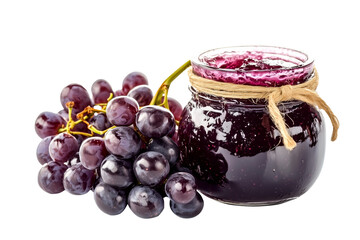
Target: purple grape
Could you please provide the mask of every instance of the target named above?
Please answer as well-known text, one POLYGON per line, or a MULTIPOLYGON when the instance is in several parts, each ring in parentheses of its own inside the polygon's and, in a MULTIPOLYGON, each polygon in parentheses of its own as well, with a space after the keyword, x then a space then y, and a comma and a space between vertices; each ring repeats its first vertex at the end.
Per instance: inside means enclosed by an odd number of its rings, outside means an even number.
POLYGON ((144 107, 140 109, 136 116, 135 123, 140 132, 147 137, 152 138, 160 138, 167 135, 168 133, 172 131, 175 126, 175 123, 173 115, 170 111, 162 107, 157 106, 153 105, 149 105, 144 107))
POLYGON ((73 158, 77 152, 78 152, 79 148, 78 142, 76 138, 70 134, 66 132, 64 132, 59 134, 53 138, 49 145, 49 153, 51 157, 54 161, 61 162, 66 162, 73 158))
POLYGON ((196 216, 202 211, 204 204, 203 200, 200 194, 198 193, 196 193, 196 195, 193 199, 193 200, 186 204, 180 204, 173 201, 170 201, 170 207, 173 213, 178 216, 182 218, 191 218, 196 216))
POLYGON ((135 178, 132 170, 133 164, 130 162, 119 158, 114 155, 109 155, 103 162, 100 169, 100 174, 103 181, 105 183, 118 188, 126 188, 128 187, 135 182, 135 178))
POLYGON ((134 162, 133 168, 135 176, 141 184, 153 187, 157 185, 164 180, 170 171, 170 167, 169 163, 165 157, 160 152, 149 151, 144 153, 140 154, 134 162))
POLYGON ((139 72, 133 72, 129 74, 124 78, 122 86, 122 93, 123 91, 124 95, 127 95, 130 90, 137 86, 142 85, 148 85, 148 81, 146 77, 143 73, 139 72))
POLYGON ((175 120, 179 121, 181 120, 181 116, 183 109, 180 103, 175 99, 174 98, 168 97, 168 102, 170 111, 173 113, 175 120))
POLYGON ((76 195, 81 195, 87 193, 91 188, 95 179, 95 171, 86 169, 81 163, 78 163, 68 168, 64 174, 63 184, 65 189, 66 190, 70 193, 76 195))
MULTIPOLYGON (((69 119, 69 113, 67 112, 63 109, 62 109, 57 113, 66 121, 70 120, 69 119)), ((76 120, 76 114, 74 113, 72 113, 72 118, 76 120)))
POLYGON ((163 154, 170 164, 171 166, 175 165, 180 155, 178 146, 176 144, 170 137, 166 136, 165 137, 159 138, 155 138, 151 139, 148 145, 148 150, 151 151, 155 151, 160 153, 163 154))
POLYGON ((165 191, 167 196, 173 201, 180 204, 186 204, 192 201, 194 198, 196 194, 196 186, 194 177, 190 174, 186 172, 179 172, 172 174, 168 179, 165 185, 165 191))
POLYGON ((100 210, 110 215, 116 215, 122 213, 126 207, 127 203, 127 199, 125 191, 117 189, 105 183, 102 182, 98 184, 97 185, 94 190, 94 198, 96 203, 100 210))
POLYGON ((51 194, 55 194, 64 191, 63 180, 64 174, 68 167, 64 164, 59 162, 50 162, 43 165, 38 174, 38 182, 40 187, 45 191, 51 194))
POLYGON ((153 189, 147 186, 135 186, 130 192, 128 198, 128 204, 133 213, 142 218, 153 218, 158 216, 163 211, 164 207, 164 201, 160 194, 153 189))
POLYGON ((93 84, 91 88, 91 90, 95 105, 96 104, 103 103, 107 103, 107 100, 110 96, 110 94, 114 94, 113 90, 112 90, 111 86, 107 81, 102 79, 97 79, 93 84))
POLYGON ((125 96, 120 96, 112 99, 107 105, 106 113, 108 118, 109 122, 116 126, 128 126, 134 123, 135 117, 139 109, 139 106, 135 99, 125 96))
POLYGON ((128 96, 134 98, 138 103, 140 107, 142 107, 150 104, 151 100, 152 100, 153 96, 152 90, 146 85, 139 85, 132 89, 131 89, 127 95, 128 96))
POLYGON ((50 156, 49 151, 49 147, 51 140, 55 137, 53 136, 49 136, 44 138, 43 138, 39 144, 36 151, 37 158, 40 164, 42 164, 42 165, 49 162, 53 161, 51 157, 50 156))
POLYGON ((65 104, 71 101, 74 102, 73 113, 78 113, 84 110, 84 108, 91 105, 91 100, 87 91, 84 87, 78 84, 70 84, 63 89, 60 95, 60 100, 63 107, 66 112, 68 112, 68 109, 65 104))
POLYGON ((97 129, 101 131, 103 131, 111 127, 112 125, 108 120, 107 115, 103 113, 99 113, 95 115, 89 120, 90 125, 94 126, 97 129))
POLYGON ((105 144, 103 138, 99 137, 90 137, 85 140, 82 144, 79 151, 79 155, 81 164, 86 168, 90 170, 93 170, 99 167, 104 159, 108 156, 108 152, 105 146, 105 144))
POLYGON ((129 159, 135 157, 139 152, 141 148, 142 143, 141 139, 137 133, 130 127, 121 126, 113 129, 108 130, 105 135, 104 139, 107 150, 112 154, 124 159, 129 159))
POLYGON ((64 119, 58 114, 50 112, 44 112, 40 114, 39 115, 35 122, 35 130, 38 135, 40 138, 44 138, 48 136, 52 136, 58 134, 59 129, 66 126, 66 123, 64 119))
POLYGON ((122 89, 115 91, 115 95, 114 93, 115 97, 121 96, 125 96, 128 95, 124 93, 122 89))

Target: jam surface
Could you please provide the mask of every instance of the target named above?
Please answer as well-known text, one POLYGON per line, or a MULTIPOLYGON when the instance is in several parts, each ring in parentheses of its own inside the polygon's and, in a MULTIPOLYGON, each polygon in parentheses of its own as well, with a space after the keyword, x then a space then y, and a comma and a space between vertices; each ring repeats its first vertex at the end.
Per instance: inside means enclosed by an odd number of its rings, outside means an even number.
POLYGON ((200 55, 198 59, 192 61, 193 72, 197 75, 209 79, 224 82, 257 86, 269 86, 274 87, 288 84, 292 85, 301 84, 311 77, 313 66, 313 62, 308 59, 307 55, 301 53, 294 50, 279 48, 271 48, 261 47, 253 49, 241 48, 213 50, 200 55))
MULTIPOLYGON (((271 70, 276 69, 283 68, 286 62, 281 60, 280 58, 272 59, 267 59, 263 57, 263 53, 259 53, 255 54, 248 51, 243 54, 235 54, 225 53, 221 55, 213 57, 208 57, 204 58, 204 62, 210 66, 216 68, 229 69, 233 69, 249 71, 256 70, 271 70)), ((286 64, 290 66, 294 66, 296 64, 286 64)))
POLYGON ((199 93, 192 89, 192 99, 184 109, 179 128, 179 145, 181 153, 181 165, 190 169, 196 177, 198 187, 202 193, 212 198, 229 203, 251 205, 263 205, 279 203, 298 197, 308 190, 319 175, 324 160, 325 138, 324 124, 320 113, 314 108, 305 103, 297 101, 285 102, 279 105, 279 109, 284 115, 286 124, 297 145, 291 152, 283 146, 279 132, 271 121, 267 108, 262 102, 254 103, 254 100, 245 100, 225 99, 205 94, 199 93))

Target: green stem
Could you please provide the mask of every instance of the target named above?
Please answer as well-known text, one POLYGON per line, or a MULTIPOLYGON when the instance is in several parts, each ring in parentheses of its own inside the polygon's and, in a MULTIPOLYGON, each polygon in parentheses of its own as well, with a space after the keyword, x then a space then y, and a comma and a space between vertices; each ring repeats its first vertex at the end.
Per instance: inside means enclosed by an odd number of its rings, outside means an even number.
POLYGON ((61 133, 67 131, 67 127, 63 127, 59 129, 58 132, 59 133, 61 133))
POLYGON ((91 137, 94 135, 92 133, 88 133, 75 131, 69 131, 70 134, 75 135, 82 135, 87 137, 91 137))
POLYGON ((91 132, 96 133, 100 135, 104 135, 108 130, 113 129, 117 126, 113 126, 109 128, 102 131, 99 130, 94 127, 95 126, 89 125, 88 128, 91 132))
POLYGON ((157 105, 162 104, 166 107, 168 108, 167 98, 167 94, 171 83, 184 71, 189 67, 191 66, 191 61, 189 60, 180 67, 173 73, 167 78, 165 80, 160 87, 154 96, 152 100, 149 105, 157 105), (164 100, 162 100, 162 98, 165 94, 164 100))
POLYGON ((168 90, 170 89, 166 88, 164 90, 164 98, 163 103, 165 108, 169 109, 168 98, 168 90))
POLYGON ((189 67, 191 66, 191 61, 189 60, 180 67, 166 79, 163 83, 163 85, 165 85, 170 86, 170 85, 172 82, 174 80, 184 71, 189 67))

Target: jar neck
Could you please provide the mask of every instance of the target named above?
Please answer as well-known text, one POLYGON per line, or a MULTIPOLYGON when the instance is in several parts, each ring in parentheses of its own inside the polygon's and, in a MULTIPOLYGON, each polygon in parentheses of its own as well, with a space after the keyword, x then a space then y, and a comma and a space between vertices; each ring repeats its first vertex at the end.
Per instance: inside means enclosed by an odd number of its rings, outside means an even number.
POLYGON ((261 46, 249 46, 245 47, 235 47, 215 49, 203 53, 197 58, 192 61, 192 67, 195 74, 204 78, 211 79, 217 81, 257 86, 263 86, 276 87, 290 84, 291 85, 301 84, 311 78, 314 68, 314 62, 304 53, 294 50, 285 48, 261 46))
MULTIPOLYGON (((243 109, 252 110, 267 111, 268 107, 268 102, 264 99, 244 99, 226 98, 205 93, 197 91, 197 90, 190 86, 189 89, 192 95, 192 100, 203 106, 218 106, 219 108, 236 109, 242 108, 243 109)), ((285 101, 280 104, 278 108, 282 110, 284 109, 298 106, 298 105, 304 103, 296 100, 291 101, 285 101)))

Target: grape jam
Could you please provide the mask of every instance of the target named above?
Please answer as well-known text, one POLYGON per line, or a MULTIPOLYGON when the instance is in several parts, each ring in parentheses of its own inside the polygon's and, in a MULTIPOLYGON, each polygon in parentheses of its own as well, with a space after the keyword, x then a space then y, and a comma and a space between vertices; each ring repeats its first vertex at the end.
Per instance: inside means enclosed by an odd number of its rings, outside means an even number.
POLYGON ((289 84, 294 85, 304 83, 312 74, 314 65, 313 60, 308 58, 306 54, 290 49, 275 47, 253 47, 239 47, 215 49, 206 52, 200 55, 196 60, 192 61, 193 72, 197 75, 209 79, 218 81, 257 86, 269 86, 274 87, 289 84))
MULTIPOLYGON (((325 147, 325 128, 322 116, 316 109, 303 102, 297 101, 281 102, 278 107, 283 115, 290 134, 298 145, 291 151, 287 150, 283 145, 280 133, 275 126, 270 118, 265 100, 246 99, 244 100, 224 98, 198 92, 191 87, 192 98, 183 111, 179 129, 179 146, 181 154, 181 165, 191 170, 194 175, 198 189, 207 196, 226 203, 242 205, 267 205, 281 203, 295 198, 306 192, 312 185, 320 173, 323 164, 325 147)), ((284 63, 278 62, 270 66, 268 61, 258 58, 253 61, 242 62, 235 57, 231 59, 236 61, 223 63, 224 56, 220 54, 211 57, 202 56, 206 61, 205 66, 197 65, 203 72, 215 70, 219 73, 216 80, 221 81, 225 79, 235 82, 245 75, 252 76, 251 85, 267 85, 276 86, 288 83, 295 84, 306 81, 305 76, 311 76, 313 69, 307 70, 308 66, 289 67, 284 63), (302 72, 303 78, 294 79, 286 73, 294 71, 298 73, 302 72), (284 77, 272 80, 281 70, 284 77), (212 60, 214 64, 211 69, 207 67, 212 60), (233 74, 234 78, 228 77, 229 70, 233 74)))

